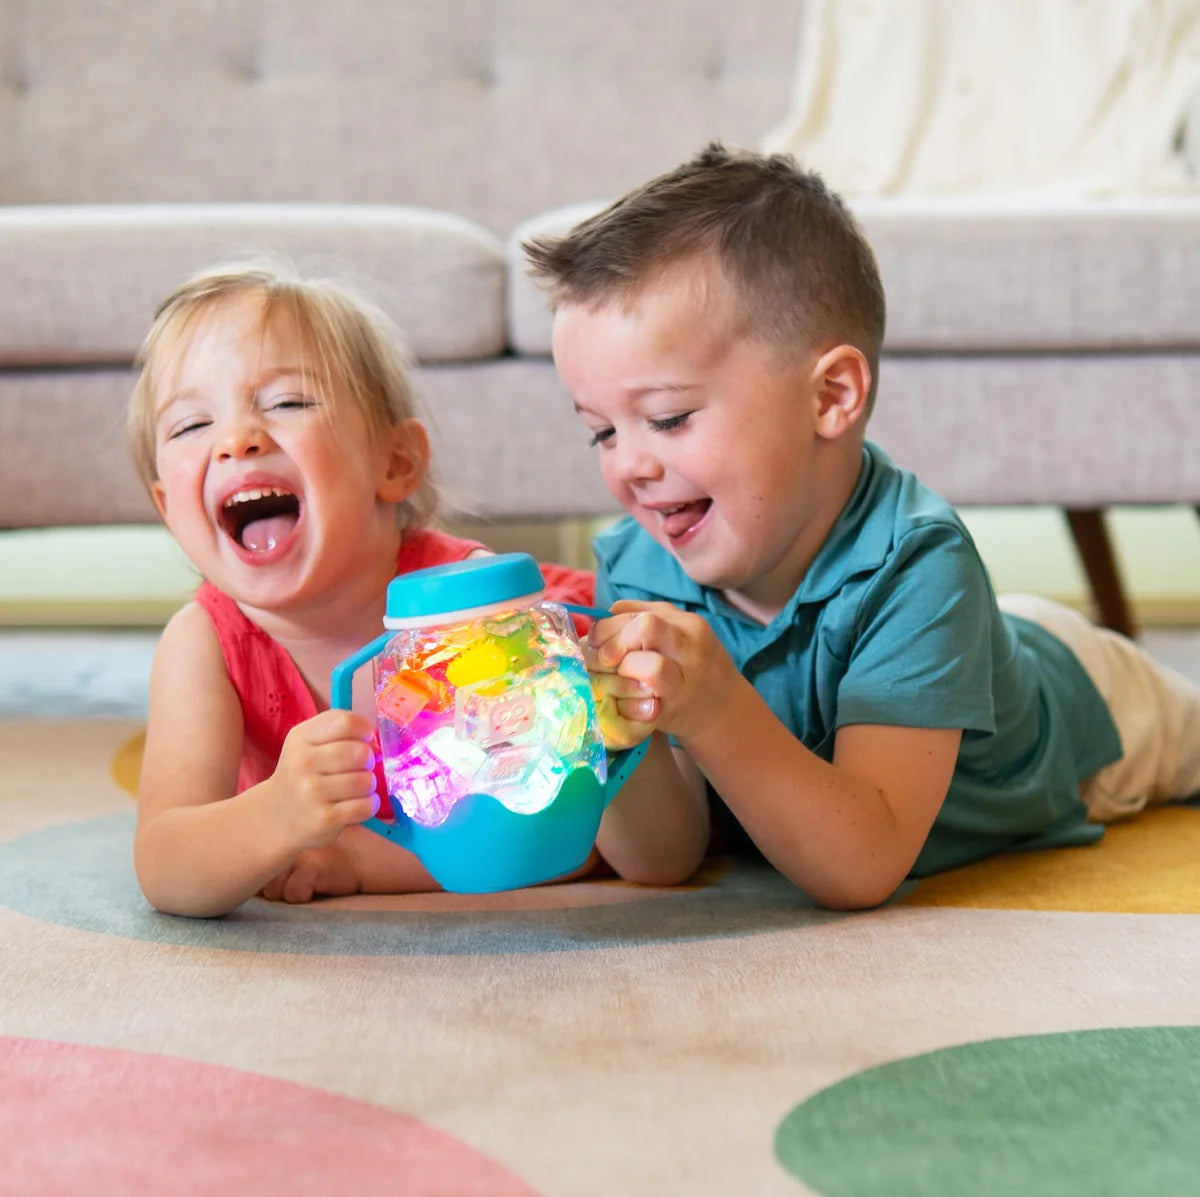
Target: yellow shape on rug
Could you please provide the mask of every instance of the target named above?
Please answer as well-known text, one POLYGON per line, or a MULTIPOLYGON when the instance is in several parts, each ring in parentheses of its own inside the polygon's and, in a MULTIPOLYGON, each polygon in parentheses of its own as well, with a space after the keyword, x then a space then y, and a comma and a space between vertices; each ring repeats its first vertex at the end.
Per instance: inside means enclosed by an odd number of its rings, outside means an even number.
POLYGON ((1127 913, 1200 913, 1200 808, 1172 805, 1146 811, 1127 822, 1110 826, 1101 842, 1090 846, 1005 854, 924 879, 897 904, 975 908, 1127 913))
POLYGON ((145 741, 145 732, 140 730, 123 743, 114 755, 111 765, 111 776, 118 785, 132 796, 136 797, 139 777, 145 741))

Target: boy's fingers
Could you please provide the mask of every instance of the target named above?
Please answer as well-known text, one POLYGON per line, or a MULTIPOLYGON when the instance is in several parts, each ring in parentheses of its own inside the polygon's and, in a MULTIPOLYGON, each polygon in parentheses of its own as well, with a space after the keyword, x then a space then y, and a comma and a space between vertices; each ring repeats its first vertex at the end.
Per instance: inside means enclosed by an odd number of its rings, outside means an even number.
POLYGON ((652 689, 639 679, 625 676, 618 673, 603 673, 592 677, 593 691, 601 697, 609 697, 614 699, 647 697, 653 695, 652 689))
POLYGON ((653 723, 658 717, 661 712, 661 701, 655 697, 643 697, 635 699, 620 699, 616 701, 617 710, 621 717, 630 723, 653 723))
POLYGON ((594 622, 588 632, 587 641, 590 646, 597 649, 618 637, 631 621, 635 620, 641 612, 641 607, 635 610, 619 612, 594 622))
POLYGON ((626 654, 619 664, 617 676, 641 685, 650 694, 662 694, 666 662, 663 656, 657 651, 635 650, 626 654))

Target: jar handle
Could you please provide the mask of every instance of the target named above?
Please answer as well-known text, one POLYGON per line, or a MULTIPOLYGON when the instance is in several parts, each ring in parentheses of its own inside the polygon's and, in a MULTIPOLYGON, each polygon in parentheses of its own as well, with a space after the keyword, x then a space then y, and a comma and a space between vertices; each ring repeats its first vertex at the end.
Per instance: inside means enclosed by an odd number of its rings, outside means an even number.
MULTIPOLYGON (((647 751, 649 744, 649 737, 629 748, 615 751, 609 763, 608 778, 605 788, 605 806, 609 803, 647 751)), ((612 614, 610 610, 574 604, 561 604, 567 611, 597 619, 605 618, 612 614)))
POLYGON ((332 709, 352 710, 352 681, 354 673, 364 664, 380 653, 395 633, 388 631, 383 633, 334 667, 331 676, 331 694, 330 705, 332 709))

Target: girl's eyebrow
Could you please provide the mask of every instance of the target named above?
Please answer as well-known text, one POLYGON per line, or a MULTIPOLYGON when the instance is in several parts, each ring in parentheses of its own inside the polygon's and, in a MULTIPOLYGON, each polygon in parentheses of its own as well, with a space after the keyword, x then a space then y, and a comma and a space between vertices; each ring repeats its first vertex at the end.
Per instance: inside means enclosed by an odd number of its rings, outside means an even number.
POLYGON ((155 410, 153 414, 156 421, 162 418, 171 407, 180 402, 196 397, 196 392, 191 389, 176 392, 172 394, 159 406, 155 410))
POLYGON ((261 373, 256 380, 252 389, 257 390, 281 378, 288 377, 307 378, 312 377, 312 372, 301 365, 284 365, 269 368, 261 373))

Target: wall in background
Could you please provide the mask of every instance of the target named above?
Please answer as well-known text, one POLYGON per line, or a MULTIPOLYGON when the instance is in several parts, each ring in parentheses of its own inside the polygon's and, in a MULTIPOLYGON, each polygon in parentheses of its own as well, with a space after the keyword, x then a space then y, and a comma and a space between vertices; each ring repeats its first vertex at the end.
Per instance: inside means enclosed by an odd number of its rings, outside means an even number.
MULTIPOLYGON (((157 525, 0 532, 0 626, 159 626, 182 603, 197 584, 193 570, 168 535, 157 525)), ((1162 626, 1200 626, 1200 520, 1191 507, 1113 510, 1108 518, 1129 593, 1141 623, 1162 626)), ((1061 513, 1052 508, 987 508, 962 511, 999 591, 1034 591, 1089 610, 1086 583, 1061 513)), ((594 527, 583 523, 486 525, 459 522, 453 529, 487 542, 499 551, 525 549, 544 559, 590 567, 590 538, 594 527)))

